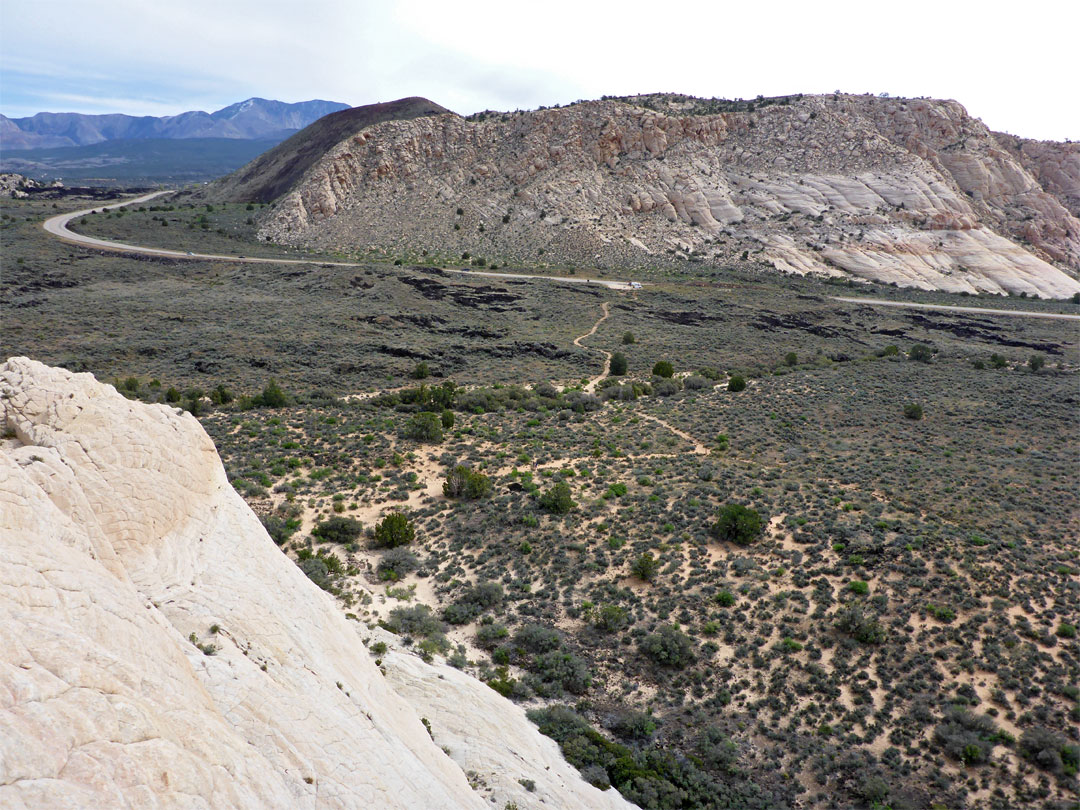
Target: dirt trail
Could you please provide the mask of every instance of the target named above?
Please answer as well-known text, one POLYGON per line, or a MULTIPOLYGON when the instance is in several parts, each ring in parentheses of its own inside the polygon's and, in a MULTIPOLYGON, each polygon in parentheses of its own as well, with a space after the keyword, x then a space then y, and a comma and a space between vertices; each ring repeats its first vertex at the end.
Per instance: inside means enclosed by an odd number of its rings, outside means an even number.
POLYGON ((661 418, 651 415, 642 413, 637 415, 641 418, 661 425, 677 436, 694 445, 694 453, 700 455, 710 455, 710 449, 699 441, 689 434, 673 426, 661 418))
POLYGON ((604 301, 601 305, 602 311, 602 315, 596 322, 588 332, 574 339, 573 343, 580 348, 586 348, 601 353, 605 358, 604 366, 601 374, 591 379, 586 385, 584 389, 587 393, 593 393, 598 383, 602 381, 608 377, 610 372, 610 363, 612 354, 602 349, 584 346, 581 341, 595 334, 601 323, 609 317, 609 303, 604 301))

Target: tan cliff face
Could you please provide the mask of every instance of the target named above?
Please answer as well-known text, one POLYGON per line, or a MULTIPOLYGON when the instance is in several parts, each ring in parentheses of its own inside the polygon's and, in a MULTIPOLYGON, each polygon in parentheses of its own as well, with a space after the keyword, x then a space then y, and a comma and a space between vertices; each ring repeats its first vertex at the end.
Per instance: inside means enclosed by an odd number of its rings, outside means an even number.
POLYGON ((663 96, 582 103, 565 108, 463 119, 451 114, 382 123, 359 131, 326 153, 261 221, 261 236, 285 243, 342 249, 479 255, 495 261, 568 263, 619 268, 690 261, 708 267, 763 261, 782 271, 845 275, 931 289, 1066 297, 1080 290, 1080 223, 1067 208, 1071 167, 1045 169, 1046 189, 1028 168, 1051 163, 1018 159, 956 102, 842 96, 804 97, 743 111, 696 114, 663 96))
POLYGON ((362 644, 359 628, 274 545, 252 512, 231 487, 212 443, 193 416, 166 407, 132 403, 86 374, 75 374, 18 357, 0 365, 0 730, 0 806, 14 810, 46 807, 367 808, 484 808, 497 796, 500 805, 629 808, 614 791, 601 794, 560 758, 555 741, 541 737, 519 708, 461 672, 449 677, 400 652, 390 656, 385 677, 362 644), (494 775, 491 798, 472 789, 462 767, 494 775), (536 790, 528 793, 516 779, 534 778, 536 790), (430 715, 437 746, 420 720, 430 715), (450 720, 448 707, 457 707, 463 716, 450 720), (424 701, 408 700, 419 689, 424 701))

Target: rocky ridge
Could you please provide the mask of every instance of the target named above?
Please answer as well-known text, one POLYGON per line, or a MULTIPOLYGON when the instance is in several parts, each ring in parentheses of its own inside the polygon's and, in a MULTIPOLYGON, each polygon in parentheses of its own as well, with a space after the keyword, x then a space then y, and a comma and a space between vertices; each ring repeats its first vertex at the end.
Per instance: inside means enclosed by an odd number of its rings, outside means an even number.
POLYGON ((361 641, 364 632, 280 552, 228 481, 212 443, 194 418, 170 408, 133 403, 91 378, 15 357, 0 367, 0 541, 5 563, 0 569, 0 805, 11 808, 64 807, 184 807, 479 808, 511 801, 523 807, 630 807, 612 791, 603 793, 584 783, 514 705, 462 673, 437 670, 399 651, 388 654, 384 677, 361 641), (486 792, 472 787, 461 767, 489 775, 486 792), (414 696, 431 720, 438 747, 421 721, 414 696), (526 775, 537 783, 530 793, 515 780, 526 775))
POLYGON ((750 262, 787 272, 820 274, 956 292, 1068 297, 1080 290, 1080 224, 1075 215, 1075 152, 1066 145, 1026 146, 1017 153, 954 102, 839 95, 794 97, 716 112, 685 96, 657 96, 602 100, 525 113, 481 114, 468 120, 449 113, 381 123, 355 132, 324 154, 261 221, 261 237, 285 243, 333 249, 470 255, 523 264, 550 262, 614 268, 692 263, 708 268, 750 262))

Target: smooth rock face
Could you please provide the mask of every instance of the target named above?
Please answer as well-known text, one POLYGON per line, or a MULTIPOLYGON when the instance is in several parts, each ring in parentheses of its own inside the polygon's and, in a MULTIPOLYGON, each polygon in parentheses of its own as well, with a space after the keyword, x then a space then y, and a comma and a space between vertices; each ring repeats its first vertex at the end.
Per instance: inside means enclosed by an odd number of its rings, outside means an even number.
POLYGON ((673 101, 597 101, 562 108, 468 120, 449 114, 379 124, 358 131, 327 152, 262 220, 260 234, 280 242, 338 249, 481 256, 518 262, 559 261, 613 268, 633 267, 635 262, 698 262, 711 266, 766 261, 778 270, 844 275, 930 289, 1067 297, 1080 290, 1080 221, 1075 217, 1077 153, 1066 145, 1007 147, 955 102, 840 95, 803 98, 750 111, 691 115, 673 101))
MULTIPOLYGON (((282 554, 228 482, 212 443, 194 418, 170 408, 133 403, 91 378, 15 357, 0 367, 0 551, 0 806, 7 808, 485 808, 458 765, 432 742, 414 709, 391 688, 336 605, 282 554), (191 639, 217 651, 206 656, 191 639)), ((484 716, 467 720, 493 740, 503 709, 487 701, 484 716)))
MULTIPOLYGON (((583 781, 577 771, 564 760, 557 744, 551 739, 538 734, 522 708, 509 703, 490 688, 462 672, 446 665, 427 665, 414 656, 392 651, 382 659, 388 680, 394 688, 419 714, 430 722, 434 741, 445 749, 460 767, 475 774, 489 806, 502 810, 510 802, 522 810, 548 810, 552 808, 587 808, 591 810, 629 810, 636 806, 626 802, 614 788, 602 791, 583 781), (536 784, 533 792, 524 789, 519 780, 531 780, 536 784), (498 724, 477 722, 478 718, 498 718, 498 724)), ((381 639, 394 646, 396 637, 382 631, 381 639)))

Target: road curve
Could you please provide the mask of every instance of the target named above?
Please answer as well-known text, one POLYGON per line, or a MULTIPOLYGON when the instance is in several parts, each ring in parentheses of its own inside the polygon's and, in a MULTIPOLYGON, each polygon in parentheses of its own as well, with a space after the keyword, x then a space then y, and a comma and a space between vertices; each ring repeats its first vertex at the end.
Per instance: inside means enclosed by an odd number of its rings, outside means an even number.
POLYGON ((1080 320, 1080 315, 1057 313, 1038 312, 1022 310, 1009 310, 961 306, 892 301, 870 298, 848 297, 834 297, 831 300, 849 303, 902 308, 910 308, 951 312, 1020 317, 1027 317, 1075 321, 1080 320))
MULTIPOLYGON (((317 258, 295 259, 252 257, 197 253, 140 246, 105 240, 76 233, 68 229, 68 224, 74 219, 121 207, 142 203, 171 192, 167 190, 155 192, 121 202, 54 216, 44 222, 43 227, 46 232, 66 242, 96 249, 197 261, 216 260, 244 263, 287 264, 315 264, 338 267, 365 267, 369 265, 357 263, 326 261, 317 258)), ((449 268, 441 268, 443 272, 497 279, 539 279, 564 283, 604 287, 612 290, 627 291, 632 289, 629 281, 619 281, 585 278, 576 278, 516 273, 507 273, 449 268)))
MULTIPOLYGON (((166 189, 121 202, 54 216, 43 222, 45 232, 66 242, 98 249, 194 261, 217 260, 248 263, 281 264, 316 264, 340 267, 364 267, 368 265, 356 263, 325 261, 316 258, 294 259, 251 257, 196 253, 132 245, 100 239, 76 233, 67 228, 70 221, 87 215, 130 205, 142 203, 171 192, 166 189)), ((946 305, 891 301, 881 299, 833 296, 830 300, 864 305, 919 309, 976 314, 1080 321, 1080 315, 946 305)), ((630 282, 585 278, 575 278, 516 273, 507 273, 449 268, 442 268, 443 272, 497 279, 540 279, 562 283, 594 285, 614 290, 625 291, 632 290, 630 282)))

